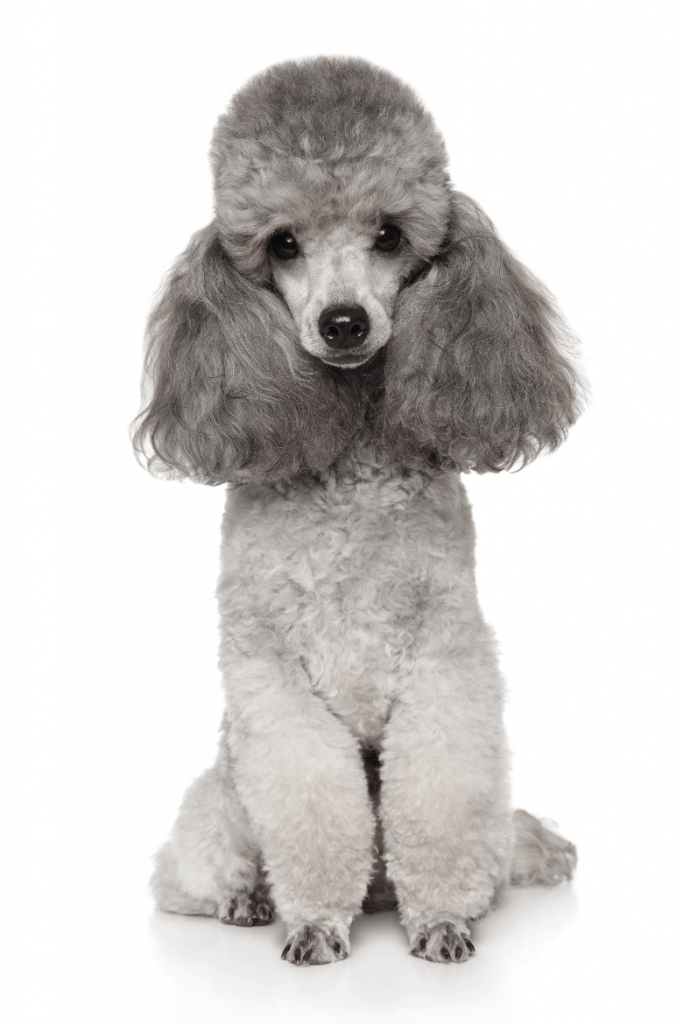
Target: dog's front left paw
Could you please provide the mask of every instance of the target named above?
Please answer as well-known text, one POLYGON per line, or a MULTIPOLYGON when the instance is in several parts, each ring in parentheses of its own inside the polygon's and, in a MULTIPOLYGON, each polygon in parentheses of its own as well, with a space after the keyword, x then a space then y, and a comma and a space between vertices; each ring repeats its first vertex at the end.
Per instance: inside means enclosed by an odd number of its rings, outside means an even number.
POLYGON ((440 963, 463 962, 475 953, 475 948, 469 936, 469 929, 461 922, 454 922, 444 921, 431 926, 418 929, 413 939, 410 950, 411 955, 431 961, 440 963))
POLYGON ((346 943, 333 928, 328 931, 316 925, 302 925, 288 939, 282 954, 281 958, 293 964, 302 966, 313 965, 320 965, 346 959, 349 951, 346 943))
POLYGON ((253 893, 245 892, 234 893, 223 905, 218 916, 223 923, 246 927, 263 926, 271 923, 274 918, 274 908, 266 890, 259 887, 253 893))

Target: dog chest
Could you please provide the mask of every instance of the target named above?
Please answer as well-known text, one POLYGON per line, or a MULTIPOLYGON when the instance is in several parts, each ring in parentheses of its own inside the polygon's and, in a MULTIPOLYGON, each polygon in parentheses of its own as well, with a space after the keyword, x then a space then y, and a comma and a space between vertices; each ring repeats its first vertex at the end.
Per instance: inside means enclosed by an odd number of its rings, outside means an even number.
POLYGON ((291 670, 304 671, 309 686, 363 736, 371 734, 386 718, 391 703, 416 659, 425 653, 429 636, 446 628, 451 608, 472 590, 473 538, 469 508, 458 478, 442 478, 413 491, 399 478, 329 490, 321 486, 282 494, 271 488, 240 488, 230 494, 223 530, 223 568, 218 590, 223 648, 247 656, 269 652, 291 670))

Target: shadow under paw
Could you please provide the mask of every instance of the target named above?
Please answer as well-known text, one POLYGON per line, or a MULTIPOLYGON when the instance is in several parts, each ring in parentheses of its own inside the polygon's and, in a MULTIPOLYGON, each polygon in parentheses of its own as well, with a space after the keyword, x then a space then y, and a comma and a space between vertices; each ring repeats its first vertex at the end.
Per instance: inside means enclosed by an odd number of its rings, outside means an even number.
POLYGON ((419 929, 416 935, 410 952, 412 956, 425 959, 431 962, 446 963, 460 963, 466 961, 475 952, 475 948, 469 936, 469 931, 464 924, 445 921, 434 925, 430 928, 419 929))
POLYGON ((346 944, 333 929, 328 932, 320 927, 313 925, 303 925, 294 932, 288 939, 282 954, 280 958, 296 965, 304 966, 325 964, 345 959, 348 955, 348 948, 346 944))
POLYGON ((222 923, 246 927, 269 925, 274 919, 275 913, 273 905, 265 889, 257 889, 252 893, 244 892, 236 893, 226 901, 222 908, 219 916, 222 923))

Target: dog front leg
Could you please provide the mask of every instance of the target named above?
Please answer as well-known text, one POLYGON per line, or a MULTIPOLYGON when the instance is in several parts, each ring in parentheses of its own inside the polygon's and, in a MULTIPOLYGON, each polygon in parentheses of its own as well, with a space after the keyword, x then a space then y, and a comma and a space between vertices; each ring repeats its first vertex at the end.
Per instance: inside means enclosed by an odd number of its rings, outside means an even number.
POLYGON ((303 678, 287 678, 274 660, 250 658, 232 670, 228 693, 231 724, 229 738, 236 787, 260 843, 274 903, 289 932, 283 958, 298 964, 321 964, 347 957, 350 921, 360 910, 368 886, 373 860, 374 821, 357 740, 317 697, 310 693, 303 678))
POLYGON ((479 687, 475 672, 458 679, 444 666, 444 677, 435 679, 433 671, 394 706, 383 744, 381 814, 384 830, 388 873, 396 888, 402 922, 407 930, 412 955, 439 962, 465 961, 474 951, 468 923, 487 912, 496 891, 507 878, 510 844, 507 750, 502 724, 502 689, 485 678, 479 687))

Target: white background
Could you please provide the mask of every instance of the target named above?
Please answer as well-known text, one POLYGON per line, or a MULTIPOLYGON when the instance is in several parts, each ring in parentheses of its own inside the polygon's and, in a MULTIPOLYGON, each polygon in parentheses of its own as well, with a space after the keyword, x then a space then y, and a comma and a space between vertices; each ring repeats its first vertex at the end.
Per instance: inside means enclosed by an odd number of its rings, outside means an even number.
POLYGON ((3 6, 2 266, 3 660, 2 961, 4 1020, 14 1022, 163 1022, 379 1020, 509 1022, 675 1021, 678 1017, 681 831, 676 786, 681 744, 677 541, 680 528, 680 155, 677 147, 680 39, 675 2, 428 2, 254 0, 250 2, 8 2, 3 6), (517 893, 476 929, 477 957, 465 965, 445 967, 414 960, 393 914, 355 925, 351 959, 325 969, 299 970, 281 962, 282 925, 251 931, 154 912, 146 888, 151 855, 167 833, 185 787, 213 758, 221 708, 214 600, 222 490, 155 482, 135 464, 126 432, 137 409, 143 323, 163 273, 212 211, 207 149, 216 117, 239 86, 273 61, 322 53, 363 55, 414 85, 447 137, 454 183, 480 201, 514 250, 551 287, 581 340, 593 403, 562 450, 518 475, 479 477, 469 482, 479 534, 479 579, 484 610, 497 629, 509 691, 515 804, 553 817, 580 848, 576 883, 558 890, 517 893))

